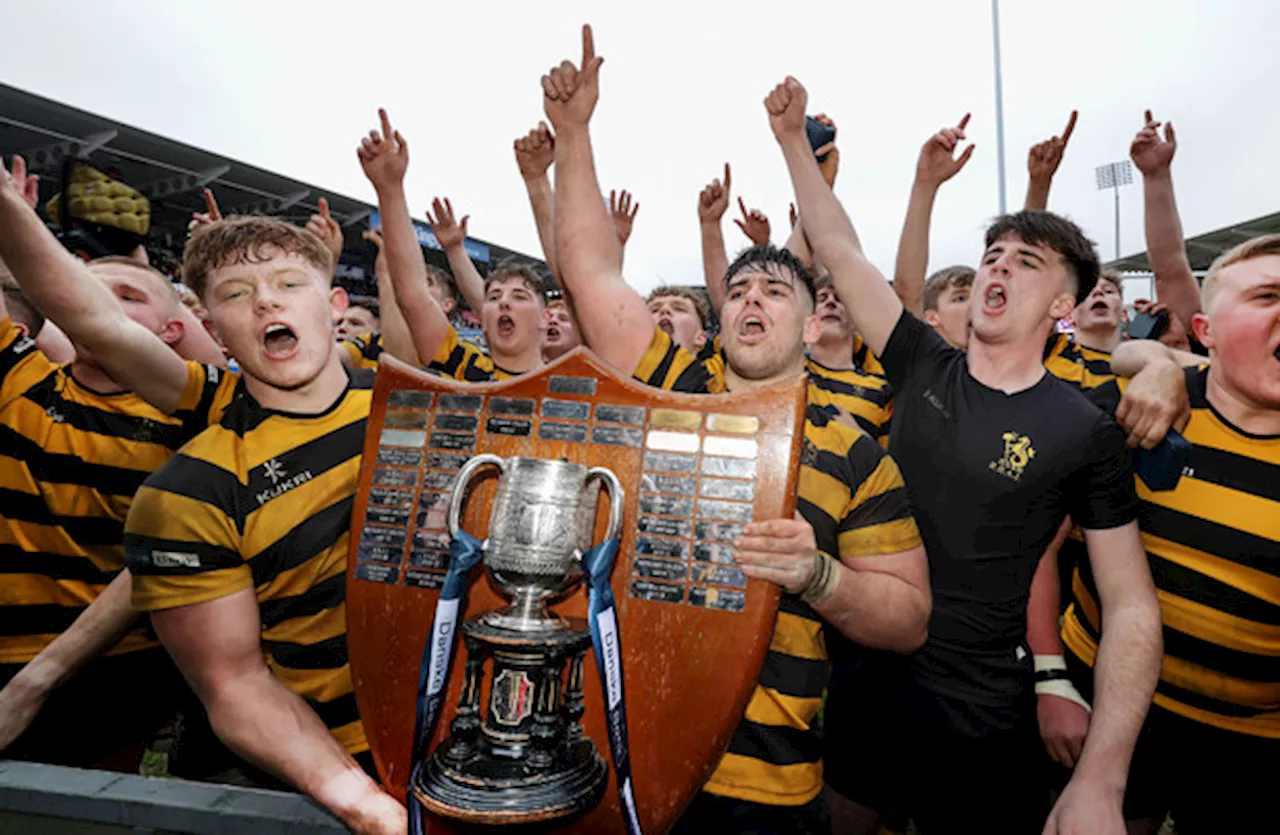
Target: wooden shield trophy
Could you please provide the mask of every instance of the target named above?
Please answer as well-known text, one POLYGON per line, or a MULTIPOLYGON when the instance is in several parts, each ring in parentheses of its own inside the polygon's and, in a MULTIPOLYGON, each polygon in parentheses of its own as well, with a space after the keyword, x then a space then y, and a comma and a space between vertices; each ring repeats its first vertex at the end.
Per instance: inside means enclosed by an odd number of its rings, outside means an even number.
POLYGON ((377 375, 353 517, 347 591, 348 639, 357 703, 381 778, 389 791, 421 805, 431 832, 467 831, 493 824, 539 822, 538 831, 612 833, 667 831, 716 767, 745 711, 771 640, 780 592, 776 585, 748 579, 733 561, 731 544, 745 523, 793 515, 807 396, 805 378, 749 393, 710 396, 669 393, 622 376, 583 347, 532 373, 496 383, 466 384, 429 375, 393 359, 383 359, 377 375), (440 698, 437 722, 421 722, 429 660, 446 632, 454 660, 430 664, 440 698), (456 602, 448 589, 459 581, 460 544, 483 556, 456 602), (598 592, 611 592, 605 654, 597 640, 598 592), (600 543, 619 542, 611 568, 592 580, 600 543), (441 631, 441 608, 458 607, 456 625, 441 631), (625 691, 604 673, 624 675, 625 691))

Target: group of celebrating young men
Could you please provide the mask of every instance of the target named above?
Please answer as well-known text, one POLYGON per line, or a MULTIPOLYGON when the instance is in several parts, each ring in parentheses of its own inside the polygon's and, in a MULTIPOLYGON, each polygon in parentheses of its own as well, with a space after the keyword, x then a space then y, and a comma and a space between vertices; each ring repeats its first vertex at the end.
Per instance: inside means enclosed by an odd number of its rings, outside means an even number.
POLYGON ((405 832, 405 809, 377 785, 347 667, 344 598, 350 518, 377 355, 383 351, 461 381, 499 380, 530 371, 580 342, 642 383, 682 392, 745 391, 806 373, 809 395, 796 517, 751 523, 735 545, 735 559, 749 576, 785 590, 761 680, 727 753, 673 832, 897 832, 909 817, 922 832, 1154 833, 1172 810, 1179 833, 1246 831, 1265 825, 1280 722, 1280 608, 1280 236, 1251 240, 1222 255, 1199 286, 1186 260, 1169 171, 1176 140, 1148 116, 1131 149, 1144 178, 1149 252, 1169 329, 1161 341, 1123 341, 1123 295, 1079 227, 1042 209, 1072 128, 1031 150, 1028 209, 994 220, 977 269, 950 267, 925 280, 930 214, 939 187, 965 165, 965 118, 922 147, 892 285, 865 256, 833 189, 839 151, 808 144, 805 88, 790 76, 766 96, 767 116, 793 182, 798 212, 785 248, 770 246, 765 218, 743 207, 742 229, 758 243, 729 263, 719 224, 729 202, 730 169, 699 195, 704 270, 721 333, 710 341, 704 301, 672 288, 644 298, 623 279, 623 246, 636 212, 628 196, 606 203, 597 183, 589 125, 598 97, 601 60, 585 27, 581 63, 562 62, 541 79, 547 121, 514 144, 547 259, 565 297, 550 308, 536 272, 501 264, 482 279, 464 251, 467 219, 437 200, 430 217, 460 293, 479 314, 489 351, 461 340, 450 320, 449 275, 423 262, 403 186, 409 146, 384 113, 357 153, 379 201, 377 335, 338 341, 376 318, 344 316, 348 299, 331 281, 341 241, 326 214, 301 229, 271 218, 201 216, 183 254, 182 277, 234 372, 191 349, 173 284, 143 263, 115 257, 84 264, 63 249, 38 217, 21 159, 0 180, 0 253, 11 275, 0 316, 0 739, 9 755, 71 761, 143 734, 156 706, 195 692, 217 737, 265 784, 276 778, 313 796, 357 832, 405 832), (1157 447, 1174 426, 1192 446, 1176 489, 1155 491, 1134 476, 1133 447, 1157 447), (70 337, 71 363, 54 363, 36 342, 45 315, 70 337))

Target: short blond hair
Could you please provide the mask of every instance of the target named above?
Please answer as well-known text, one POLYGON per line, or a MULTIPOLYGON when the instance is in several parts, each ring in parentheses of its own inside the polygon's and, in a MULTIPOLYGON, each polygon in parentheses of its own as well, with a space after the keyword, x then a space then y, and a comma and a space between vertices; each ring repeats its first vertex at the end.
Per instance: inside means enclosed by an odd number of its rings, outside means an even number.
POLYGON ((687 288, 673 285, 661 285, 650 292, 646 300, 646 305, 659 298, 668 297, 678 297, 686 299, 692 304, 699 319, 702 329, 706 330, 710 325, 710 309, 705 297, 687 288))
POLYGON ((209 276, 214 270, 235 264, 264 262, 280 254, 297 256, 315 268, 327 281, 331 279, 333 266, 329 249, 315 234, 277 219, 260 216, 238 216, 196 227, 183 253, 182 281, 204 300, 209 276))
POLYGON ((1220 254, 1212 263, 1203 281, 1201 290, 1203 310, 1210 311, 1215 293, 1217 280, 1226 268, 1245 261, 1272 255, 1280 255, 1280 234, 1270 234, 1248 240, 1220 254))

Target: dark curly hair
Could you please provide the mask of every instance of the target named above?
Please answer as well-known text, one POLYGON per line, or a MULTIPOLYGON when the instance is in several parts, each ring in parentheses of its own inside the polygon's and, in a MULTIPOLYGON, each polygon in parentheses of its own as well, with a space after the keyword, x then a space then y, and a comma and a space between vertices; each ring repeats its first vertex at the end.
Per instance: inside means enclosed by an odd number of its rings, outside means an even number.
POLYGON ((766 273, 789 280, 796 280, 804 286, 808 293, 811 302, 816 302, 816 277, 813 271, 788 250, 768 244, 744 250, 727 269, 724 279, 726 289, 736 275, 749 269, 766 273))
POLYGON ((987 230, 985 247, 989 249, 994 243, 1006 234, 1014 234, 1027 244, 1047 247, 1058 253, 1063 259, 1070 274, 1075 281, 1075 296, 1077 306, 1085 300, 1097 284, 1101 268, 1095 245, 1074 222, 1048 211, 1024 210, 998 217, 987 230))

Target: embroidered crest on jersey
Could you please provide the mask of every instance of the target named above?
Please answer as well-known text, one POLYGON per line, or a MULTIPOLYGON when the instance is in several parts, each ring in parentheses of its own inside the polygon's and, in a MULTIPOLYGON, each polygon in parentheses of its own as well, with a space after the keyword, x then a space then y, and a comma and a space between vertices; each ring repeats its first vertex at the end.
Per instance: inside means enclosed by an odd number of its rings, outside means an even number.
POLYGON ((1011 431, 1003 433, 1002 438, 1004 442, 1004 452, 1000 460, 989 462, 989 469, 1015 481, 1020 480, 1026 467, 1035 456, 1035 451, 1028 436, 1011 431))

